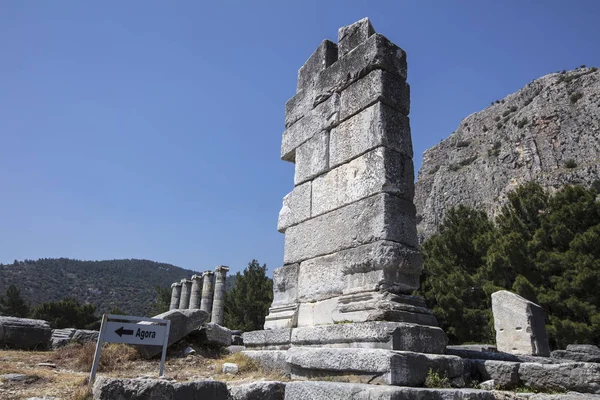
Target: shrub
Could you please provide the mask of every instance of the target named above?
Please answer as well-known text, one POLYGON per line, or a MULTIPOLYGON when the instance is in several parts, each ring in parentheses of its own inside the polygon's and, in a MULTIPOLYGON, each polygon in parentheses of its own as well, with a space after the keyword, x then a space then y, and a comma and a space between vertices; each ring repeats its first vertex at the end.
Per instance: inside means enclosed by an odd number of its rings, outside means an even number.
MULTIPOLYGON (((81 344, 73 343, 63 347, 56 351, 54 355, 54 360, 65 364, 69 367, 81 371, 90 371, 94 358, 96 343, 90 342, 82 345, 81 344)), ((99 364, 99 371, 106 372, 113 371, 119 366, 128 361, 136 360, 140 358, 138 351, 133 347, 123 344, 109 343, 111 344, 104 344, 101 353, 99 364)))
POLYGON ((482 129, 483 132, 487 132, 488 130, 487 126, 484 125, 482 129))
POLYGON ((464 141, 458 141, 456 145, 456 147, 462 148, 463 147, 468 147, 470 143, 470 141, 462 140, 464 141))
POLYGON ((583 95, 581 92, 576 92, 572 94, 571 93, 570 100, 572 104, 573 104, 577 102, 583 95))
POLYGON ((493 119, 497 122, 500 121, 501 117, 499 116, 497 116, 493 119))
POLYGON ((238 365, 238 369, 239 373, 244 373, 260 371, 261 369, 259 362, 247 356, 240 352, 229 355, 222 359, 217 363, 218 373, 221 373, 223 364, 226 363, 233 363, 238 365))
POLYGON ((567 159, 565 163, 565 167, 569 169, 572 169, 577 167, 577 164, 575 160, 573 159, 567 159))
POLYGON ((496 126, 497 129, 499 129, 503 127, 503 124, 502 123, 498 123, 496 126))
POLYGON ((451 382, 447 376, 441 377, 439 373, 430 368, 427 374, 426 379, 424 385, 428 388, 451 388, 451 382))
POLYGON ((528 119, 525 117, 519 121, 518 122, 517 124, 518 128, 522 128, 523 127, 528 123, 528 119))
POLYGON ((515 106, 511 106, 510 108, 510 112, 516 112, 518 108, 515 106))
POLYGON ((503 112, 502 117, 506 117, 511 114, 511 111, 509 110, 507 110, 503 112))
POLYGON ((580 65, 580 68, 586 68, 586 66, 587 65, 584 64, 580 65))
POLYGON ((590 72, 596 72, 597 71, 597 67, 591 67, 590 72))
POLYGON ((489 149, 488 150, 488 155, 491 156, 497 157, 500 153, 501 143, 500 141, 496 141, 493 146, 489 149))

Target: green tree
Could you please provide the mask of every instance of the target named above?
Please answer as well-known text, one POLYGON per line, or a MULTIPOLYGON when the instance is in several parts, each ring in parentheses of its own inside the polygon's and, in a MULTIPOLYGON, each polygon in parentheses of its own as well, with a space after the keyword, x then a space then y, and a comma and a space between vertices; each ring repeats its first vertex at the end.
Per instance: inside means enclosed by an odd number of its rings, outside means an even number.
POLYGON ((235 276, 235 286, 225 295, 224 324, 231 329, 239 329, 244 331, 263 330, 266 315, 273 299, 273 283, 266 273, 267 269, 264 263, 261 267, 257 260, 253 259, 242 273, 238 272, 235 276))
POLYGON ((53 302, 43 303, 34 309, 33 314, 34 318, 48 321, 52 328, 56 329, 65 328, 93 329, 98 326, 99 317, 95 315, 96 309, 95 305, 87 304, 80 305, 78 301, 72 298, 66 298, 58 302, 53 302))
POLYGON ((155 298, 153 307, 151 311, 157 315, 165 312, 169 310, 170 306, 171 296, 171 290, 172 289, 158 286, 154 286, 155 294, 155 298))
POLYGON ((433 310, 441 326, 447 333, 451 343, 477 342, 488 342, 494 338, 490 322, 490 299, 483 289, 487 281, 480 271, 485 262, 485 255, 495 232, 493 225, 488 219, 485 213, 463 206, 459 206, 450 210, 438 231, 423 244, 424 266, 420 292, 425 298, 429 307, 433 310))
POLYGON ((5 296, 0 297, 0 314, 10 316, 24 318, 28 317, 30 312, 29 306, 21 296, 20 292, 15 285, 11 285, 6 289, 5 296))
POLYGON ((423 244, 424 260, 424 272, 421 292, 454 343, 492 339, 491 332, 490 294, 501 289, 510 290, 541 305, 546 313, 547 329, 551 347, 562 348, 571 343, 583 343, 600 344, 600 203, 597 189, 578 186, 566 186, 552 195, 536 183, 526 183, 508 195, 508 200, 492 225, 482 213, 460 207, 449 212, 439 231, 423 244))

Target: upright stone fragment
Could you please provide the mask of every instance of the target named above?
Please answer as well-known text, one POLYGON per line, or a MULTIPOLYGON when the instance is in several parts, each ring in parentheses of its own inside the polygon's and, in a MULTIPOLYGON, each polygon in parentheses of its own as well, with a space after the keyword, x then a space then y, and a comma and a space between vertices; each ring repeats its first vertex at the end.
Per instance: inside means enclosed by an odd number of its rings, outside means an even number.
POLYGON ((191 292, 189 306, 190 309, 198 309, 200 308, 202 288, 202 275, 194 274, 191 279, 192 283, 191 292))
POLYGON ((543 309, 538 305, 514 293, 503 290, 492 294, 492 308, 496 333, 496 342, 498 350, 504 352, 513 354, 542 356, 546 357, 550 356, 549 345, 545 327, 545 318, 543 309))
POLYGON ((190 297, 191 295, 192 281, 187 279, 182 279, 181 282, 182 287, 180 300, 178 309, 188 309, 189 305, 190 297))
POLYGON ((180 301, 182 286, 181 282, 176 282, 171 285, 172 290, 170 306, 169 309, 171 310, 178 309, 180 301))
POLYGON ((52 331, 50 325, 45 320, 10 317, 0 316, 0 348, 5 348, 29 350, 45 350, 50 346, 50 342, 52 335, 52 331))
POLYGON ((375 31, 368 18, 364 18, 354 23, 340 28, 338 29, 338 38, 339 56, 342 57, 362 43, 366 41, 369 37, 375 34, 375 31))
POLYGON ((312 84, 313 81, 317 78, 319 73, 327 68, 337 60, 338 56, 338 48, 336 44, 328 40, 324 40, 305 63, 298 71, 298 79, 297 86, 299 90, 312 84))
POLYGON ((214 273, 211 271, 206 271, 202 274, 203 280, 203 284, 200 309, 208 313, 210 317, 212 312, 213 292, 214 285, 213 281, 214 273))
POLYGON ((212 309, 212 313, 211 322, 219 325, 223 325, 224 306, 224 302, 226 286, 226 277, 229 267, 225 266, 217 266, 215 270, 215 289, 213 302, 212 309))

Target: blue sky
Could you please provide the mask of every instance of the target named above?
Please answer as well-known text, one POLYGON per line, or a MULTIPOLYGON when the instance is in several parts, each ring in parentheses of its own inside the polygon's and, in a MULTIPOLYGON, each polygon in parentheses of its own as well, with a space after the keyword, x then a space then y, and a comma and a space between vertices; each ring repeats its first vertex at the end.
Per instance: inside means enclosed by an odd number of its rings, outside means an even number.
POLYGON ((336 41, 338 28, 368 15, 376 29, 407 51, 412 99, 411 119, 416 167, 420 166, 422 152, 450 134, 462 119, 543 75, 582 64, 600 66, 600 2, 596 1, 309 1, 236 2, 166 1, 89 2, 77 1, 32 2, 0 1, 0 262, 47 257, 89 259, 145 258, 202 271, 223 263, 232 267, 232 272, 243 269, 253 257, 268 265, 269 272, 282 264, 283 236, 275 230, 282 197, 293 187, 293 165, 279 160, 285 101, 295 93, 297 70, 324 38, 336 41))

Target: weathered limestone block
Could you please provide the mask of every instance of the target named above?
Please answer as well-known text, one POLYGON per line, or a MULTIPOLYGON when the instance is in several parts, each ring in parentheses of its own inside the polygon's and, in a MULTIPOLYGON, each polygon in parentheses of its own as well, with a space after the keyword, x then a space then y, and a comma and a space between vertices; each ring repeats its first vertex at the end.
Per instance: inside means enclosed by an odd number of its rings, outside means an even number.
POLYGON ((330 169, 347 162, 360 155, 377 147, 382 146, 392 149, 409 158, 413 157, 413 152, 409 119, 397 110, 381 102, 378 102, 343 122, 330 131, 329 154, 330 169))
POLYGON ((289 348, 291 340, 291 328, 286 329, 276 329, 256 331, 242 333, 244 344, 249 350, 258 349, 285 350, 289 348))
POLYGON ((77 329, 74 333, 72 337, 72 341, 82 344, 92 342, 97 342, 99 335, 99 331, 91 330, 87 330, 77 329))
POLYGON ((296 328, 292 330, 291 340, 292 346, 306 346, 347 348, 371 348, 408 351, 427 353, 443 353, 448 340, 445 334, 441 328, 414 324, 377 321, 379 322, 350 323, 296 328))
POLYGON ((285 400, 367 400, 480 400, 498 400, 493 392, 473 389, 438 389, 403 387, 396 387, 358 383, 350 383, 314 381, 287 382, 285 393, 285 400))
POLYGON ((202 289, 202 275, 195 274, 191 277, 192 283, 189 305, 189 309, 198 309, 200 308, 202 289))
POLYGON ((436 371, 441 375, 445 375, 450 379, 462 379, 463 363, 459 357, 438 355, 429 355, 410 352, 377 349, 293 347, 287 351, 286 362, 291 365, 292 379, 309 379, 328 376, 334 377, 352 375, 357 381, 366 383, 408 386, 421 386, 425 381, 429 369, 436 371))
POLYGON ((496 385, 503 389, 511 389, 519 385, 519 363, 515 362, 510 362, 490 360, 473 360, 480 378, 477 380, 485 381, 493 379, 496 385))
POLYGON ((423 299, 419 297, 399 294, 395 294, 388 292, 366 292, 346 295, 337 298, 337 305, 333 310, 331 316, 332 320, 336 323, 340 323, 348 321, 355 322, 378 321, 389 321, 404 322, 432 326, 438 326, 437 320, 433 314, 426 306, 423 299))
POLYGON ((527 363, 520 364, 518 372, 521 383, 534 389, 553 390, 573 390, 579 392, 600 394, 600 364, 594 363, 573 363, 551 364, 527 363))
POLYGON ((365 41, 371 36, 375 34, 375 31, 369 19, 368 18, 364 18, 354 23, 340 28, 339 27, 338 34, 339 57, 341 57, 352 50, 365 41))
POLYGON ((340 104, 340 121, 343 121, 379 101, 380 101, 399 111, 404 115, 408 115, 410 110, 410 89, 408 84, 393 74, 382 70, 374 70, 366 76, 352 84, 341 93, 340 104))
POLYGON ((600 347, 593 345, 584 345, 572 344, 568 345, 566 350, 556 350, 551 352, 551 356, 552 358, 569 360, 583 362, 589 362, 600 363, 600 347))
POLYGON ((291 264, 275 269, 273 273, 273 289, 274 293, 273 302, 265 321, 264 329, 270 329, 291 328, 297 325, 297 320, 298 274, 299 264, 291 264))
MULTIPOLYGON (((282 160, 295 162, 296 150, 299 146, 315 135, 325 130, 329 130, 335 124, 339 121, 340 96, 336 94, 329 97, 327 100, 306 112, 306 115, 293 124, 288 126, 282 135, 281 156, 282 160)), ((302 94, 309 89, 301 91, 302 94)))
POLYGON ((395 75, 401 80, 406 80, 407 71, 406 56, 405 52, 382 35, 374 34, 352 51, 343 57, 338 57, 337 61, 321 72, 312 85, 308 84, 298 88, 296 95, 286 102, 286 110, 285 127, 289 127, 312 110, 314 106, 326 100, 334 93, 341 91, 354 82, 360 79, 373 70, 381 69, 395 75))
POLYGON ((525 354, 543 356, 547 357, 550 356, 549 345, 545 327, 545 319, 543 309, 538 305, 525 299, 517 294, 502 290, 492 294, 492 308, 494 320, 494 327, 496 331, 496 343, 499 351, 515 354, 525 354))
POLYGON ((255 382, 238 385, 233 385, 229 387, 232 400, 284 400, 286 383, 275 381, 258 381, 260 382, 255 382))
POLYGON ((318 77, 319 73, 327 68, 332 64, 338 60, 338 45, 328 40, 323 40, 314 52, 299 70, 298 73, 297 89, 301 90, 306 87, 312 85, 313 81, 318 77))
POLYGON ((187 279, 182 279, 181 282, 182 287, 180 300, 178 309, 188 309, 189 305, 190 297, 191 295, 192 281, 187 279))
POLYGON ((77 329, 71 328, 64 329, 53 329, 52 331, 50 343, 52 349, 57 349, 66 345, 70 343, 73 336, 76 330, 77 329))
POLYGON ((414 193, 414 169, 412 160, 390 149, 379 147, 314 179, 312 183, 312 194, 311 213, 314 217, 378 193, 389 193, 406 200, 412 201, 414 193))
POLYGON ((231 331, 227 328, 211 322, 201 327, 198 332, 198 336, 200 343, 205 344, 210 346, 221 347, 226 347, 232 345, 232 335, 231 331))
POLYGON ((180 282, 176 282, 171 285, 172 291, 170 306, 170 310, 178 309, 179 307, 180 299, 181 295, 182 285, 180 282))
POLYGON ((229 392, 226 383, 212 380, 175 383, 176 382, 159 379, 129 379, 102 377, 98 377, 94 383, 92 391, 94 400, 131 400, 162 399, 166 400, 189 399, 204 399, 225 400, 229 400, 229 392))
POLYGON ((307 182, 297 186, 283 198, 283 204, 279 213, 278 224, 278 231, 284 233, 287 228, 309 219, 311 216, 311 182, 307 182))
POLYGON ((329 132, 325 131, 321 131, 306 141, 296 149, 294 184, 298 185, 315 177, 325 172, 329 167, 329 132))
POLYGON ((219 325, 223 325, 224 311, 224 306, 226 286, 226 277, 229 267, 221 265, 215 268, 215 287, 212 308, 211 322, 219 325))
MULTIPOLYGON (((168 342, 169 346, 194 331, 198 330, 209 319, 209 315, 207 312, 200 310, 179 309, 175 310, 171 310, 153 317, 159 319, 166 319, 171 321, 168 342)), ((140 345, 136 347, 142 356, 149 358, 161 353, 162 348, 158 346, 152 346, 140 345)), ((143 322, 139 325, 147 325, 153 323, 143 322)))
POLYGON ((286 230, 284 257, 284 263, 289 264, 346 249, 381 240, 390 240, 413 247, 417 245, 415 210, 413 203, 385 193, 381 193, 359 201, 291 227, 286 230))
POLYGON ((0 316, 0 348, 5 348, 29 350, 43 350, 49 347, 52 334, 51 326, 44 320, 10 317, 0 316))
POLYGON ((334 298, 300 303, 298 307, 297 327, 321 325, 334 323, 333 313, 337 306, 338 298, 334 298))
POLYGON ((289 376, 290 372, 290 368, 286 361, 287 350, 246 350, 241 353, 249 358, 257 361, 263 370, 272 371, 289 376))
POLYGON ((327 255, 310 259, 300 263, 298 279, 298 289, 299 301, 321 300, 345 294, 350 294, 362 292, 385 290, 396 293, 410 293, 419 287, 419 276, 421 272, 422 258, 420 252, 395 242, 387 241, 379 241, 327 255))

